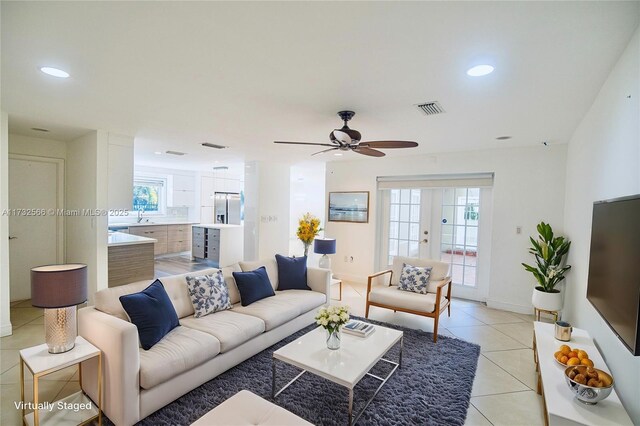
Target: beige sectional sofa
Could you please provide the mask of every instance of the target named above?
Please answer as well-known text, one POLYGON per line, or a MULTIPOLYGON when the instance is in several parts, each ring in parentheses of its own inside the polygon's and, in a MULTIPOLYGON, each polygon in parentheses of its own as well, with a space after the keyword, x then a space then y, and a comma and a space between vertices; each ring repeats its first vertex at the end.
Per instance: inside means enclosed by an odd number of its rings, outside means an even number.
MULTIPOLYGON (((330 271, 325 269, 308 268, 307 284, 312 290, 297 290, 275 291, 276 295, 244 307, 240 306, 240 296, 231 273, 252 270, 264 264, 273 287, 277 289, 277 265, 274 259, 263 262, 244 262, 222 269, 229 287, 232 309, 196 318, 186 286, 186 275, 209 274, 217 269, 209 269, 175 276, 160 278, 178 315, 180 324, 149 350, 145 351, 140 346, 136 326, 130 322, 119 300, 121 295, 139 292, 153 281, 144 281, 102 290, 95 294, 95 305, 80 310, 78 316, 79 334, 103 351, 104 378, 103 411, 118 426, 130 426, 188 392, 293 333, 313 323, 317 308, 329 301, 330 271)), ((82 368, 81 386, 95 402, 97 396, 96 361, 85 361, 82 368)))

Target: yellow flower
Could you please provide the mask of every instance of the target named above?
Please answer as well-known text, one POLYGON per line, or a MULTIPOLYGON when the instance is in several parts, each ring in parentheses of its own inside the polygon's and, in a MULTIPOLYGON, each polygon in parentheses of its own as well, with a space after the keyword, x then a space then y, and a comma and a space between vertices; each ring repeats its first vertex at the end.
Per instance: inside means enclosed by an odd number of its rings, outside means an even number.
POLYGON ((320 227, 320 220, 309 213, 307 213, 300 218, 296 235, 306 246, 312 243, 314 239, 319 233, 322 229, 320 227))

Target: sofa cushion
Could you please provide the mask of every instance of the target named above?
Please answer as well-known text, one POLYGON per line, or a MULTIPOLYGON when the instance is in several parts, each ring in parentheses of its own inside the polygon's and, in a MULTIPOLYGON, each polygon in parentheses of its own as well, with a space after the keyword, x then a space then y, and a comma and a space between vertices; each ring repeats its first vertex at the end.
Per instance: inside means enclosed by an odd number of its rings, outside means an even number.
POLYGON ((121 296, 120 300, 132 323, 136 325, 141 345, 143 349, 148 350, 163 338, 166 334, 179 325, 177 314, 161 282, 157 280, 141 292, 121 296))
POLYGON ((232 305, 240 302, 240 294, 236 284, 235 279, 232 274, 234 272, 243 272, 238 263, 227 267, 222 268, 223 275, 227 284, 229 291, 229 295, 230 301, 232 305))
POLYGON ((179 326, 174 329, 148 351, 140 349, 140 386, 145 389, 149 389, 201 364, 214 357, 220 352, 220 342, 214 337, 209 334, 183 326, 179 326))
POLYGON ((392 270, 393 272, 391 281, 392 285, 398 285, 404 263, 414 266, 421 267, 431 267, 432 269, 430 278, 433 282, 442 280, 448 275, 449 267, 448 263, 433 260, 407 257, 397 256, 393 258, 392 270))
POLYGON ((274 290, 278 288, 278 273, 277 264, 275 258, 259 261, 249 261, 239 262, 239 266, 243 272, 252 271, 262 266, 266 267, 267 274, 274 290))
POLYGON ((404 264, 399 281, 398 289, 404 291, 408 291, 423 294, 427 294, 430 281, 430 276, 432 269, 431 267, 418 267, 406 264, 404 264))
POLYGON ((199 318, 192 316, 181 319, 181 325, 212 335, 220 342, 220 352, 224 353, 257 336, 265 331, 265 322, 259 318, 253 316, 241 314, 230 310, 226 310, 199 318))
POLYGON ((210 275, 190 276, 186 276, 187 285, 188 289, 194 309, 194 316, 197 318, 205 316, 212 313, 232 308, 230 301, 228 287, 221 270, 219 270, 215 273, 210 275))
POLYGON ((261 266, 255 270, 247 272, 233 272, 240 295, 242 306, 247 306, 255 302, 265 298, 274 296, 275 294, 270 282, 264 266, 261 266))
MULTIPOLYGON (((130 321, 119 300, 119 296, 140 292, 151 284, 154 280, 146 280, 133 283, 101 290, 95 293, 95 309, 117 317, 126 321, 130 321)), ((160 279, 174 307, 179 318, 195 314, 194 310, 186 285, 186 275, 193 275, 193 272, 178 275, 165 277, 160 279)), ((214 273, 218 270, 214 268, 209 268, 197 272, 204 275, 214 273)), ((230 297, 233 304, 233 292, 230 286, 230 297)), ((224 273, 226 268, 222 268, 224 273)))
POLYGON ((289 290, 285 291, 277 291, 276 296, 282 300, 293 303, 299 307, 300 311, 299 315, 308 312, 321 306, 327 302, 327 296, 323 293, 306 290, 289 290))
MULTIPOLYGON (((265 332, 273 329, 295 318, 301 314, 301 304, 291 299, 283 296, 283 292, 278 292, 275 296, 260 300, 248 306, 234 306, 232 311, 256 317, 264 321, 265 325, 265 332)), ((313 293, 308 291, 305 293, 313 293)))
POLYGON ((275 255, 278 272, 278 290, 311 290, 307 285, 307 256, 299 257, 288 257, 277 254, 275 255))
MULTIPOLYGON (((394 307, 402 308, 425 313, 433 313, 435 309, 436 294, 432 293, 422 294, 397 290, 397 286, 379 286, 373 286, 368 297, 369 301, 394 307)), ((447 298, 441 296, 440 310, 448 303, 447 298)))

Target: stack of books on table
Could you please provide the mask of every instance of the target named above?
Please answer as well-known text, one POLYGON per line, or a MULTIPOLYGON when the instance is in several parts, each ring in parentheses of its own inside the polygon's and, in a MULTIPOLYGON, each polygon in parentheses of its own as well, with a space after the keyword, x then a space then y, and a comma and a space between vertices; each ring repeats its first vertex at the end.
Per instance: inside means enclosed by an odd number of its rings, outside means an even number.
POLYGON ((346 333, 361 337, 365 337, 369 335, 375 331, 375 327, 371 324, 353 319, 343 326, 342 330, 346 333))

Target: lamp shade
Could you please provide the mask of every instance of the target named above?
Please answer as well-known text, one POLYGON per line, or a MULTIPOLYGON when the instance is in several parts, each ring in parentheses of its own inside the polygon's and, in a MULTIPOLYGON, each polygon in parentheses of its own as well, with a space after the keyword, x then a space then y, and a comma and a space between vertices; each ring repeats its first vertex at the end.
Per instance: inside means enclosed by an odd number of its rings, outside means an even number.
POLYGON ((336 240, 334 239, 326 238, 322 239, 316 238, 314 241, 314 252, 320 254, 336 254, 336 240))
POLYGON ((43 308, 60 308, 72 306, 84 303, 87 299, 87 266, 83 264, 63 264, 61 265, 49 265, 36 267, 31 269, 31 300, 33 306, 43 308))

